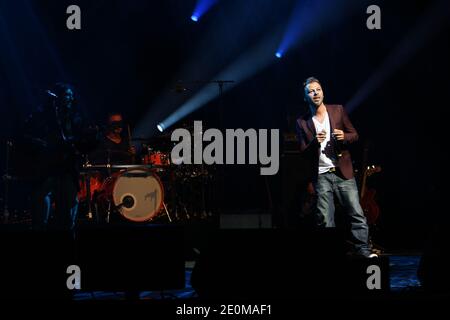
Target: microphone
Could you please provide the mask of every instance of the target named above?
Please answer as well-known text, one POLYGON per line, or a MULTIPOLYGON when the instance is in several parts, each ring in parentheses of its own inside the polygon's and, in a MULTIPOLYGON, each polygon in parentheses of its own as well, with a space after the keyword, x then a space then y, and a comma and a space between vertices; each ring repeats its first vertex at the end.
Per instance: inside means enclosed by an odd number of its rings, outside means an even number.
POLYGON ((54 93, 49 90, 46 90, 46 93, 52 97, 56 99, 57 98, 59 97, 54 93))
POLYGON ((131 196, 128 195, 123 198, 122 203, 116 206, 116 209, 120 209, 120 208, 124 207, 128 209, 134 206, 135 202, 134 198, 131 196))
POLYGON ((338 158, 340 158, 342 156, 342 152, 341 143, 339 140, 337 140, 333 132, 331 135, 334 141, 334 146, 335 152, 338 158))

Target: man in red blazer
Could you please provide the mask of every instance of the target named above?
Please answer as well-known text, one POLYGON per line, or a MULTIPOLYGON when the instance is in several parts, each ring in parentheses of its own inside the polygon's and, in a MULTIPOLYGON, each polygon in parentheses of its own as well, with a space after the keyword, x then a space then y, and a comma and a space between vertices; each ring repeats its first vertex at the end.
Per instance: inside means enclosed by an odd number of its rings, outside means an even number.
POLYGON ((368 242, 368 225, 363 211, 359 202, 359 197, 356 183, 353 173, 353 168, 350 154, 348 150, 348 145, 358 140, 358 134, 349 119, 342 105, 325 105, 323 101, 324 96, 322 88, 318 79, 310 76, 303 85, 305 99, 310 110, 305 115, 297 120, 296 128, 301 151, 311 164, 312 171, 312 180, 308 187, 308 193, 316 195, 317 199, 314 210, 317 226, 322 227, 335 227, 334 214, 334 197, 336 197, 350 219, 352 240, 356 254, 369 258, 376 257, 371 251, 368 242))

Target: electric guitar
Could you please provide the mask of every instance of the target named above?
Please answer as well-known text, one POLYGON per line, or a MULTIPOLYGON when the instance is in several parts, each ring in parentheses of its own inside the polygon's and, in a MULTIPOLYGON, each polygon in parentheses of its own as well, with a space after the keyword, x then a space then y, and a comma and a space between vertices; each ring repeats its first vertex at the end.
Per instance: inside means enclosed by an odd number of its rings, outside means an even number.
POLYGON ((367 221, 369 225, 374 225, 378 218, 380 213, 379 207, 375 200, 376 190, 367 188, 367 178, 373 174, 381 171, 381 167, 373 165, 368 165, 368 160, 370 141, 366 140, 364 144, 363 154, 362 161, 361 172, 358 180, 360 188, 359 192, 360 196, 360 203, 366 217, 367 221))
POLYGON ((372 175, 381 171, 381 167, 379 166, 372 165, 365 168, 363 173, 361 186, 360 197, 360 203, 366 217, 368 224, 371 225, 375 224, 380 214, 380 210, 378 205, 375 200, 376 190, 371 188, 367 188, 366 183, 367 185, 367 178, 372 175))

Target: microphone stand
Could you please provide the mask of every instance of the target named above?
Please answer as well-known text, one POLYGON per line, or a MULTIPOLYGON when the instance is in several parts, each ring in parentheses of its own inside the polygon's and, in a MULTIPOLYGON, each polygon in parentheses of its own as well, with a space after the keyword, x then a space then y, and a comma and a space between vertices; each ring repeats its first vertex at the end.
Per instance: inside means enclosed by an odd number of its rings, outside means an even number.
MULTIPOLYGON (((218 107, 219 111, 219 129, 223 131, 224 129, 224 105, 223 101, 224 85, 229 84, 236 82, 233 80, 211 80, 209 81, 196 81, 186 82, 184 83, 199 84, 217 84, 219 91, 218 107)), ((219 203, 219 208, 215 208, 219 211, 219 214, 222 213, 224 205, 225 176, 225 167, 222 165, 218 171, 219 173, 219 180, 217 184, 217 194, 221 195, 219 196, 216 195, 216 198, 220 204, 219 203)), ((179 81, 177 84, 178 88, 182 88, 181 92, 186 90, 182 86, 183 82, 179 81)), ((206 203, 203 203, 203 206, 206 207, 206 203)), ((204 184, 202 184, 202 188, 205 188, 204 184)))
POLYGON ((209 81, 209 83, 215 83, 218 85, 219 91, 219 125, 220 129, 225 129, 224 126, 224 117, 223 119, 224 114, 223 109, 224 109, 223 98, 223 90, 224 84, 232 83, 236 82, 232 80, 212 80, 214 81, 209 81))
MULTIPOLYGON (((196 81, 196 83, 214 84, 218 84, 219 94, 218 104, 219 114, 219 128, 222 132, 225 130, 224 117, 224 105, 223 101, 224 85, 229 84, 236 82, 233 80, 213 80, 211 81, 196 81)), ((225 198, 224 194, 225 188, 225 166, 221 165, 219 171, 219 175, 218 188, 217 193, 221 196, 215 197, 219 202, 219 206, 218 211, 219 215, 224 213, 224 208, 225 198)), ((205 188, 204 184, 202 184, 202 188, 205 188)), ((219 221, 220 224, 220 218, 219 221)))
POLYGON ((233 80, 214 80, 206 81, 199 80, 195 81, 191 81, 185 82, 179 81, 176 86, 182 89, 181 91, 185 91, 187 89, 182 86, 183 83, 192 84, 217 84, 219 89, 219 128, 224 130, 223 125, 223 99, 224 85, 226 84, 230 84, 236 82, 233 80))

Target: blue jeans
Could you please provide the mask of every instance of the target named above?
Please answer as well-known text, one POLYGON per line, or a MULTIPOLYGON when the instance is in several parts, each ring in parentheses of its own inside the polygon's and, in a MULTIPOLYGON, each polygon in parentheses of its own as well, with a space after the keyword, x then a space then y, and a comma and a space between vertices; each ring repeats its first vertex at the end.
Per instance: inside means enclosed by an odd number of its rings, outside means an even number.
POLYGON ((318 227, 335 227, 335 215, 334 196, 336 196, 345 213, 349 218, 351 225, 351 235, 356 251, 363 254, 369 252, 368 237, 368 227, 366 218, 360 204, 357 186, 354 178, 350 179, 344 179, 334 173, 328 172, 327 173, 319 174, 317 182, 315 184, 315 189, 317 196, 317 200, 315 212, 316 223, 318 227))

